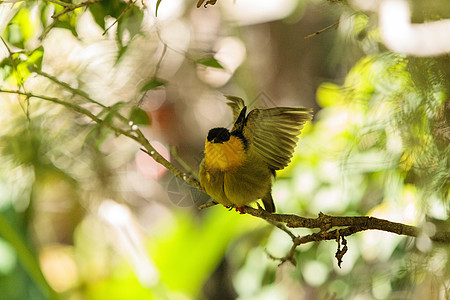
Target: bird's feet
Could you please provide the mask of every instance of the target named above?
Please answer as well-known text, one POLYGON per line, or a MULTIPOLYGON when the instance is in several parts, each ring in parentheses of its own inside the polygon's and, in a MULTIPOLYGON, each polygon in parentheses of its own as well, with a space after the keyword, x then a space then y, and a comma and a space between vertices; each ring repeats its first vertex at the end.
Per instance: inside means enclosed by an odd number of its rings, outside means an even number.
POLYGON ((230 211, 234 208, 236 212, 239 212, 241 214, 245 214, 244 210, 243 212, 243 207, 232 206, 228 206, 224 205, 224 207, 228 209, 230 211))
POLYGON ((243 212, 243 207, 235 207, 235 211, 240 213, 241 214, 245 214, 244 210, 243 212))

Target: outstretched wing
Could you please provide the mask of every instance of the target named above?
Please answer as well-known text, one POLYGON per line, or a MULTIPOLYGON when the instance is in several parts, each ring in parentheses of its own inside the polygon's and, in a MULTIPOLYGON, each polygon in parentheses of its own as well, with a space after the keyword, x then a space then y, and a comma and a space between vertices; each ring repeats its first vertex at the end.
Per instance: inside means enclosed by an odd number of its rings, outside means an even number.
POLYGON ((231 109, 233 113, 233 121, 235 122, 238 118, 243 108, 244 109, 245 108, 245 104, 243 100, 243 99, 240 98, 235 96, 225 95, 225 98, 229 100, 231 102, 227 102, 227 104, 231 109))
POLYGON ((312 110, 307 108, 277 107, 268 109, 255 109, 250 112, 246 120, 246 125, 243 130, 243 135, 250 143, 256 152, 269 166, 272 170, 280 170, 288 165, 295 149, 301 130, 306 122, 312 118, 311 114, 312 110))

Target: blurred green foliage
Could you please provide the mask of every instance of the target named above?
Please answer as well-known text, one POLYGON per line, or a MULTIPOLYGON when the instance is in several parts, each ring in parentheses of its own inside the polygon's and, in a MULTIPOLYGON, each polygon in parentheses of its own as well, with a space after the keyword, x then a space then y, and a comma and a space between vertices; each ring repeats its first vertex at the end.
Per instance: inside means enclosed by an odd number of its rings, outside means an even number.
MULTIPOLYGON (((301 142, 302 151, 295 159, 295 164, 286 172, 283 184, 279 189, 291 191, 284 195, 287 200, 298 199, 297 208, 294 203, 289 204, 289 211, 300 210, 312 216, 319 211, 338 214, 375 215, 404 222, 424 222, 435 218, 447 221, 449 206, 449 143, 440 130, 446 130, 448 112, 449 76, 442 74, 444 70, 450 70, 450 61, 448 57, 419 59, 406 57, 390 53, 383 53, 362 58, 349 73, 342 85, 323 83, 317 91, 317 101, 323 108, 317 116, 317 122, 303 136, 301 142), (432 80, 434 84, 423 83, 432 80), (439 64, 439 70, 433 70, 439 64)), ((332 296, 347 299, 361 293, 372 285, 372 295, 376 298, 387 298, 394 294, 403 299, 410 299, 423 280, 436 280, 436 290, 450 274, 447 267, 449 247, 437 247, 425 255, 414 249, 414 240, 367 233, 363 239, 349 238, 349 252, 358 252, 345 257, 343 271, 333 268, 333 254, 336 250, 335 246, 316 245, 306 250, 300 247, 297 259, 304 262, 309 260, 314 261, 314 271, 309 272, 308 261, 300 269, 304 280, 314 286, 324 285, 329 288, 321 291, 319 298, 332 296), (312 278, 314 272, 323 272, 316 283, 312 278), (434 265, 430 262, 444 258, 441 265, 434 265), (382 249, 376 250, 370 248, 376 245, 382 249), (421 258, 424 262, 416 265, 421 258)), ((437 222, 436 226, 440 229, 448 230, 448 224, 437 222)), ((444 296, 448 291, 441 287, 444 296)))
MULTIPOLYGON (((113 125, 130 131, 133 125, 143 126, 151 141, 163 140, 185 149, 183 156, 200 160, 206 119, 210 128, 223 112, 217 106, 207 111, 214 88, 201 80, 202 76, 231 76, 231 81, 221 88, 225 94, 248 93, 270 81, 267 89, 286 88, 286 79, 274 70, 265 80, 260 69, 267 65, 275 69, 283 58, 265 51, 272 48, 304 51, 313 44, 282 43, 269 31, 278 26, 299 36, 295 25, 280 20, 267 25, 240 26, 214 15, 218 5, 208 8, 205 15, 199 15, 192 2, 172 8, 176 13, 165 19, 171 1, 157 1, 156 7, 145 7, 146 1, 87 1, 84 8, 68 9, 69 2, 25 1, 11 5, 2 3, 2 27, 1 89, 54 97, 89 110, 103 121, 95 125, 76 112, 38 98, 0 93, 0 299, 293 299, 373 299, 449 298, 450 250, 447 245, 432 244, 427 237, 437 230, 449 230, 450 150, 450 56, 420 58, 391 53, 383 49, 373 15, 354 11, 347 3, 307 3, 330 15, 325 23, 329 25, 337 12, 343 16, 338 32, 328 31, 314 37, 320 48, 331 49, 328 59, 330 69, 321 78, 316 90, 317 113, 313 122, 304 129, 297 152, 288 168, 280 172, 273 192, 279 211, 314 217, 319 211, 339 215, 372 215, 422 227, 425 233, 417 239, 395 236, 381 232, 364 232, 348 238, 349 248, 340 270, 335 262, 336 242, 304 244, 296 250, 297 266, 280 265, 268 256, 283 257, 289 250, 292 242, 285 233, 262 221, 217 207, 197 212, 198 194, 192 196, 192 210, 171 204, 170 191, 166 191, 170 175, 149 179, 137 171, 139 146, 113 133, 104 125, 113 125), (223 40, 224 35, 242 41, 249 53, 234 77, 222 56, 210 55, 215 46, 209 40, 223 40), (122 204, 121 214, 101 214, 102 205, 108 198, 122 204), (186 50, 182 50, 182 24, 188 24, 193 36, 186 50), (216 36, 204 38, 197 27, 219 32, 216 36), (61 82, 33 71, 33 67, 50 73, 61 82), (261 35, 266 46, 257 45, 258 52, 251 52, 261 35), (131 218, 124 220, 125 206, 130 210, 131 218), (163 43, 165 39, 173 41, 175 50, 163 43), (153 9, 160 10, 161 20, 155 19, 153 9), (75 52, 63 52, 66 42, 75 52), (120 79, 103 84, 109 76, 120 79), (126 80, 137 74, 138 79, 130 83, 126 80), (156 274, 150 281, 149 268, 156 274), (100 94, 92 86, 100 86, 100 94), (150 49, 154 52, 137 55, 150 49), (178 64, 178 69, 166 67, 178 64)), ((305 3, 298 1, 289 20, 307 18, 305 3)), ((432 15, 414 12, 426 20, 440 19, 432 9, 432 15)), ((320 53, 315 53, 314 60, 325 61, 320 53)), ((311 231, 298 229, 297 234, 307 234, 311 231)), ((296 60, 289 64, 299 72, 296 60)))

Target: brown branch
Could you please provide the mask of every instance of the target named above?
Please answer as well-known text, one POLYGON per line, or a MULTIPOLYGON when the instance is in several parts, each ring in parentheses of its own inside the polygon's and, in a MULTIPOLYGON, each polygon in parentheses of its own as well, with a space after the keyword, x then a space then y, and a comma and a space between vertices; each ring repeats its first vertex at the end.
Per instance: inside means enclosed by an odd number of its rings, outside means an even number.
MULTIPOLYGON (((317 218, 307 218, 291 214, 272 214, 262 209, 256 209, 247 206, 243 208, 243 212, 268 221, 285 223, 289 228, 315 228, 320 229, 320 237, 312 235, 313 240, 302 240, 301 244, 311 241, 322 240, 331 240, 336 238, 336 231, 327 231, 334 227, 347 227, 340 229, 340 236, 348 236, 360 231, 371 230, 380 230, 406 236, 416 237, 422 232, 418 227, 390 221, 368 216, 353 216, 347 217, 335 216, 331 216, 320 213, 317 218)), ((450 243, 450 232, 438 232, 429 238, 435 242, 450 243)))
POLYGON ((67 7, 72 4, 70 3, 68 3, 56 0, 45 0, 48 2, 59 5, 65 7, 67 7))
MULTIPOLYGON (((295 265, 295 250, 299 245, 311 242, 317 242, 329 240, 336 240, 338 243, 338 248, 336 254, 338 265, 340 267, 344 255, 348 249, 347 243, 344 237, 349 236, 361 231, 370 230, 380 230, 406 236, 417 237, 422 231, 417 227, 368 216, 341 217, 337 216, 331 216, 320 213, 317 218, 307 218, 289 214, 272 214, 261 208, 257 209, 247 206, 241 209, 243 212, 259 218, 263 219, 288 233, 292 239, 293 243, 288 253, 283 258, 276 258, 269 254, 272 259, 281 261, 280 265, 286 262, 290 262, 295 265), (318 232, 303 236, 296 236, 286 228, 281 226, 284 222, 289 228, 300 228, 321 229, 318 232), (343 248, 340 247, 340 241, 341 237, 343 248), (334 227, 341 227, 336 229, 330 230, 334 227)), ((434 242, 445 243, 450 243, 450 232, 438 232, 429 238, 434 242)))
POLYGON ((52 23, 46 27, 42 34, 40 38, 40 40, 42 40, 46 37, 50 30, 54 28, 58 23, 59 21, 59 17, 68 13, 75 10, 75 9, 83 7, 88 7, 98 2, 103 1, 101 0, 88 0, 77 4, 69 3, 64 2, 56 0, 45 0, 48 2, 64 7, 64 9, 58 13, 56 13, 51 16, 53 19, 52 23))
POLYGON ((304 38, 304 39, 308 39, 320 34, 334 27, 338 28, 340 22, 338 19, 338 21, 320 30, 308 35, 305 37, 304 38))
MULTIPOLYGON (((207 8, 207 5, 215 5, 217 1, 218 0, 207 0, 205 4, 204 5, 205 8, 207 8)), ((197 3, 197 8, 200 8, 203 3, 206 0, 199 0, 197 3)))
POLYGON ((21 95, 31 98, 37 98, 62 105, 86 116, 95 122, 109 128, 117 133, 128 137, 134 140, 144 147, 146 151, 144 151, 156 161, 165 167, 176 176, 191 185, 200 190, 202 190, 200 183, 194 178, 187 175, 179 170, 168 161, 159 153, 158 153, 136 125, 132 125, 132 130, 125 130, 108 122, 103 122, 103 120, 88 110, 78 105, 52 97, 12 90, 8 90, 0 89, 0 93, 5 93, 21 95))
POLYGON ((56 19, 65 14, 78 8, 85 7, 87 7, 91 5, 101 1, 102 0, 89 0, 76 4, 69 3, 65 4, 61 4, 64 2, 58 1, 48 1, 65 7, 62 11, 58 13, 51 16, 54 19, 56 19))

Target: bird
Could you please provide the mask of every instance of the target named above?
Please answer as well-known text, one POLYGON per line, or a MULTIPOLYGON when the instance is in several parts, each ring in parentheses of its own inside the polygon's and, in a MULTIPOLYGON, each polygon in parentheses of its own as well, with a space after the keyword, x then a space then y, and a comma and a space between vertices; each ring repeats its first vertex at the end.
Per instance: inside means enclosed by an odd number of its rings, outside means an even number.
POLYGON ((277 107, 261 109, 253 109, 247 115, 247 107, 243 99, 235 96, 225 95, 227 102, 233 113, 234 124, 231 130, 223 127, 212 128, 208 133, 205 143, 204 156, 200 164, 198 176, 200 183, 205 192, 217 202, 229 208, 234 208, 242 214, 244 206, 261 199, 266 211, 273 214, 276 210, 272 195, 272 185, 276 175, 276 171, 281 170, 287 166, 290 162, 304 124, 312 118, 312 109, 299 107, 277 107))

